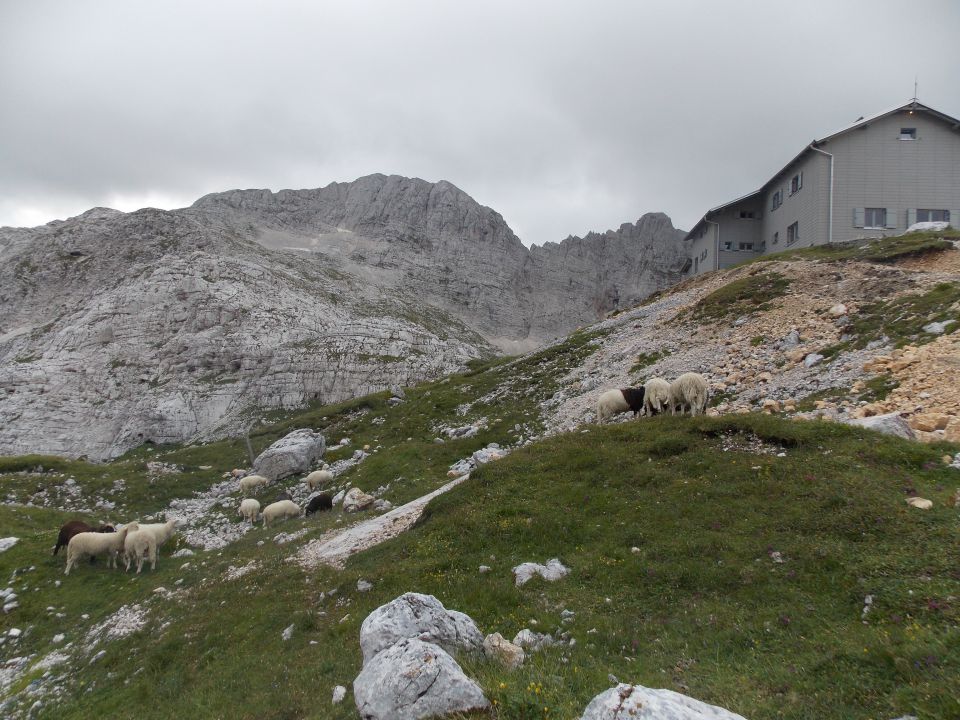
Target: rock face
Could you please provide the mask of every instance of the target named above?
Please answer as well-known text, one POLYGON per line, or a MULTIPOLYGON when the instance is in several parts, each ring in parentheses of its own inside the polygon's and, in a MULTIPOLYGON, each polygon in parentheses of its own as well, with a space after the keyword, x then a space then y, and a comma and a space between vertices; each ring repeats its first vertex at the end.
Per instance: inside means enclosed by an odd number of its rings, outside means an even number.
POLYGON ((637 685, 620 684, 596 696, 587 707, 580 720, 746 720, 741 716, 717 706, 707 704, 676 692, 664 689, 652 689, 637 685))
POLYGON ((447 650, 479 651, 483 645, 484 638, 471 618, 457 611, 447 610, 435 596, 416 593, 407 593, 380 607, 367 616, 361 626, 360 641, 364 665, 378 653, 405 638, 415 638, 442 646, 447 650))
POLYGON ((307 473, 322 456, 326 448, 324 435, 308 429, 298 429, 275 442, 256 458, 253 464, 253 472, 274 481, 287 477, 296 473, 307 473))
POLYGON ((333 402, 446 374, 495 349, 526 350, 676 281, 687 249, 665 215, 648 215, 615 231, 526 250, 498 213, 480 205, 452 184, 375 175, 314 190, 289 191, 241 190, 206 196, 188 208, 172 211, 146 209, 128 214, 102 208, 33 229, 0 228, 0 454, 44 453, 105 459, 140 444, 210 439, 238 432, 258 408, 293 408, 311 401, 333 402))
POLYGON ((465 675, 461 668, 449 654, 435 644, 415 639, 405 639, 379 653, 365 664, 353 685, 356 706, 361 718, 372 720, 415 720, 420 718, 441 717, 455 713, 487 709, 489 703, 479 686, 465 675))

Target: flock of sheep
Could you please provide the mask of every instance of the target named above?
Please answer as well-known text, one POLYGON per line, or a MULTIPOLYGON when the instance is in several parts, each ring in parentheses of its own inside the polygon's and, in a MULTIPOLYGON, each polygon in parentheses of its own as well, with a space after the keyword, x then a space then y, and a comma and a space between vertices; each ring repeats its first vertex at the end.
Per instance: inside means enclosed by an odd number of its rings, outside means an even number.
POLYGON ((673 414, 688 412, 693 416, 706 413, 708 399, 708 388, 706 380, 698 373, 689 372, 681 375, 671 383, 661 378, 651 378, 642 387, 607 390, 601 394, 597 402, 596 415, 597 422, 602 423, 613 415, 629 411, 633 411, 635 417, 642 412, 652 416, 668 410, 673 414))
MULTIPOLYGON (((97 556, 106 556, 108 567, 116 567, 122 554, 126 572, 135 561, 139 575, 146 560, 150 561, 152 571, 156 568, 158 549, 175 533, 176 521, 171 519, 164 523, 145 524, 132 521, 118 530, 112 525, 102 525, 95 528, 80 520, 71 520, 60 528, 53 555, 57 555, 61 547, 67 547, 66 576, 84 557, 90 557, 91 564, 97 556)), ((321 493, 310 498, 302 509, 284 490, 276 501, 266 506, 261 515, 259 501, 253 498, 243 498, 236 513, 252 524, 262 515, 264 528, 273 521, 309 515, 319 510, 330 510, 333 506, 330 493, 321 493)), ((239 489, 245 497, 270 483, 268 479, 259 475, 248 475, 240 479, 239 489)), ((306 476, 303 481, 311 491, 333 480, 333 474, 325 467, 306 476)))

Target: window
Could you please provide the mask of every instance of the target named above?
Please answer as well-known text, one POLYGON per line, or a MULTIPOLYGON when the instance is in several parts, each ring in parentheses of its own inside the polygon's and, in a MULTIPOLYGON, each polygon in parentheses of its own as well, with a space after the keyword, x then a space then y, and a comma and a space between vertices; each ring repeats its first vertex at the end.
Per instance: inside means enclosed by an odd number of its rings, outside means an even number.
POLYGON ((748 243, 749 242, 739 242, 739 251, 753 251, 754 246, 752 242, 748 243))
POLYGON ((799 173, 793 177, 790 182, 790 195, 797 193, 802 187, 802 173, 799 173))
POLYGON ((899 138, 901 140, 916 140, 916 128, 901 128, 899 138))
POLYGON ((791 245, 799 240, 799 231, 798 222, 794 222, 794 223, 787 227, 787 246, 791 245))
POLYGON ((779 232, 774 232, 773 235, 772 240, 772 244, 774 245, 778 244, 779 238, 779 232))
POLYGON ((886 226, 886 208, 864 208, 864 227, 869 228, 882 228, 886 226))
POLYGON ((728 251, 732 250, 732 241, 725 241, 724 244, 724 250, 728 251))
POLYGON ((739 211, 739 218, 744 219, 755 219, 755 211, 739 211))
POLYGON ((773 194, 772 199, 772 210, 775 210, 782 205, 783 201, 783 193, 782 188, 773 194))
POLYGON ((922 209, 918 209, 916 212, 916 222, 950 222, 950 210, 922 209))

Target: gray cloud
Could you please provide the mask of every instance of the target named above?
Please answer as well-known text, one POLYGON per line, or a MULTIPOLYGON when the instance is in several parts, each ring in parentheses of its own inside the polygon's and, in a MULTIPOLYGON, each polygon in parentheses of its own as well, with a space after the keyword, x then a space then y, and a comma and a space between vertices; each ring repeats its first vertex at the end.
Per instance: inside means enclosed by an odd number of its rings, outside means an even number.
POLYGON ((52 2, 0 4, 0 224, 40 223, 97 205, 176 207, 208 193, 236 187, 314 187, 378 171, 452 182, 501 213, 525 242, 538 243, 619 225, 648 211, 665 210, 678 226, 689 228, 707 208, 756 188, 814 137, 908 100, 919 75, 921 100, 949 114, 960 114, 959 66, 951 51, 960 28, 960 5, 953 0, 814 2, 795 3, 739 2, 417 2, 52 2))

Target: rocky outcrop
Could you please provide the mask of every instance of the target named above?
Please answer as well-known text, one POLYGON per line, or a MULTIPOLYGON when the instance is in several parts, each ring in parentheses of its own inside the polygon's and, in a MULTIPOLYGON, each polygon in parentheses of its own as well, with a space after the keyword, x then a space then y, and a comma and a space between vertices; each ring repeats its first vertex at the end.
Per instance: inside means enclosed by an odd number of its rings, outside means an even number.
POLYGON ((482 648, 484 637, 471 618, 460 612, 446 609, 435 596, 409 592, 371 612, 361 625, 360 640, 364 663, 368 662, 376 654, 404 638, 415 638, 436 644, 450 651, 478 651, 482 648))
POLYGON ((421 718, 442 717, 454 714, 487 709, 490 705, 479 686, 465 675, 458 663, 446 652, 435 644, 414 639, 405 639, 380 652, 365 665, 353 684, 356 706, 361 718, 368 720, 417 720, 421 718))
POLYGON ((526 350, 679 279, 673 268, 685 250, 666 216, 650 215, 617 231, 526 250, 498 213, 480 205, 450 183, 375 175, 314 190, 289 191, 243 190, 205 196, 189 208, 173 211, 146 209, 128 214, 98 207, 74 218, 31 229, 0 228, 0 437, 1 454, 41 453, 106 459, 144 442, 162 443, 210 439, 236 433, 251 422, 260 408, 295 408, 312 401, 329 403, 446 374, 496 349, 526 350))
POLYGON ((652 689, 637 685, 622 683, 596 696, 587 707, 580 720, 746 720, 742 716, 717 706, 707 704, 676 692, 664 689, 652 689))
POLYGON ((254 460, 253 472, 266 478, 272 482, 297 473, 307 473, 323 455, 326 447, 324 435, 307 428, 293 431, 271 445, 254 460))

